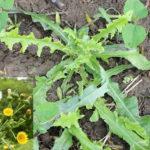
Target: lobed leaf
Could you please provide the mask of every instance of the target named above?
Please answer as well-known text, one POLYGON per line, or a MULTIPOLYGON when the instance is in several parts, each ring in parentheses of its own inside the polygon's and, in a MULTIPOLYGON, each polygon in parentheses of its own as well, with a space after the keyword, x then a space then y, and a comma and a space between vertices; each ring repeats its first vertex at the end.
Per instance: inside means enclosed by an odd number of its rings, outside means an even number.
POLYGON ((55 23, 48 18, 48 16, 42 14, 38 14, 31 12, 23 12, 26 14, 30 15, 32 18, 34 22, 38 22, 41 23, 41 24, 45 30, 51 30, 58 36, 66 43, 70 43, 69 42, 68 38, 61 27, 56 23, 55 23))
POLYGON ((120 65, 118 66, 117 66, 106 71, 107 72, 108 78, 109 78, 122 72, 127 69, 133 68, 132 67, 132 65, 120 65))
POLYGON ((37 105, 35 105, 35 117, 36 119, 34 125, 35 123, 36 130, 40 131, 45 131, 50 128, 50 127, 55 119, 59 117, 63 113, 67 113, 72 112, 76 110, 81 107, 88 105, 93 105, 97 98, 104 96, 104 95, 107 91, 106 83, 99 88, 97 88, 93 85, 92 85, 88 87, 84 90, 82 95, 80 96, 75 96, 71 98, 66 102, 65 102, 62 100, 58 102, 55 103, 51 102, 42 102, 41 104, 37 105), (55 112, 53 113, 52 114, 53 109, 57 109, 53 111, 55 112), (47 126, 48 125, 50 126, 47 126), (42 127, 42 130, 41 129, 42 127))
POLYGON ((27 35, 20 35, 18 34, 18 30, 17 28, 9 32, 4 32, 3 30, 0 34, 0 40, 1 42, 5 42, 5 44, 9 47, 7 48, 12 49, 14 44, 17 43, 21 43, 22 46, 21 51, 21 52, 25 52, 25 51, 29 45, 35 44, 38 48, 37 55, 40 56, 42 52, 42 50, 45 46, 50 47, 51 51, 52 52, 53 52, 58 49, 62 49, 64 48, 63 43, 62 45, 59 41, 55 42, 52 42, 52 39, 47 37, 42 39, 36 39, 34 35, 33 34, 32 32, 31 34, 26 36, 27 35))
POLYGON ((72 135, 67 131, 69 130, 65 129, 59 138, 56 139, 53 147, 52 150, 69 150, 69 149, 72 145, 73 144, 72 139, 72 135))
POLYGON ((82 118, 84 116, 80 115, 79 111, 73 111, 75 112, 71 112, 67 114, 62 114, 60 118, 56 121, 55 120, 54 126, 60 126, 64 128, 67 127, 69 132, 79 140, 83 149, 90 150, 100 150, 101 148, 101 146, 89 140, 87 136, 82 130, 79 125, 78 120, 82 118))
POLYGON ((97 144, 96 142, 92 142, 82 130, 79 126, 79 128, 72 126, 69 130, 70 133, 78 139, 81 144, 81 148, 84 150, 102 150, 102 144, 97 144))
POLYGON ((119 113, 121 115, 129 117, 132 121, 137 122, 138 122, 139 113, 138 112, 138 106, 137 99, 133 97, 131 98, 126 98, 126 96, 122 94, 122 93, 119 88, 118 84, 113 82, 109 79, 105 70, 101 67, 101 77, 103 81, 101 82, 106 82, 107 84, 108 92, 107 92, 113 99, 116 103, 117 110, 119 113))
POLYGON ((98 111, 100 116, 109 126, 110 131, 122 138, 130 145, 130 149, 133 150, 148 150, 149 141, 148 136, 144 134, 145 133, 139 135, 139 132, 140 134, 142 130, 143 132, 143 128, 139 126, 139 124, 134 123, 129 120, 126 118, 121 117, 121 118, 115 113, 117 112, 112 112, 108 109, 104 103, 104 102, 101 98, 101 100, 96 102, 95 105, 95 106, 98 111), (136 132, 133 131, 136 130, 136 132))
POLYGON ((121 16, 117 19, 113 20, 112 22, 105 26, 107 27, 104 29, 98 30, 101 32, 97 34, 92 37, 93 40, 98 41, 99 41, 104 38, 108 38, 108 37, 110 34, 112 38, 113 37, 117 31, 121 32, 123 27, 126 25, 127 25, 128 21, 130 21, 131 17, 132 14, 130 12, 126 14, 121 16))
POLYGON ((136 50, 132 49, 134 50, 129 50, 127 51, 123 50, 119 50, 115 51, 108 49, 107 49, 100 55, 96 57, 98 57, 103 58, 101 59, 107 60, 108 58, 115 57, 125 58, 126 59, 130 62, 131 62, 131 64, 141 70, 150 70, 150 61, 149 61, 142 55, 136 50))

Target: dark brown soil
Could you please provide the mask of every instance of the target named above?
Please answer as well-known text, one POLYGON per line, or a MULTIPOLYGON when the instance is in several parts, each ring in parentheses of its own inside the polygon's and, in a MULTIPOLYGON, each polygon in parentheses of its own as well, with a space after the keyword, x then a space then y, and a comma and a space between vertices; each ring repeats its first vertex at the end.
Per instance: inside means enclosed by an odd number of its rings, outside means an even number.
POLYGON ((104 8, 113 8, 120 11, 122 10, 122 7, 125 0, 68 0, 60 0, 64 3, 65 7, 64 9, 60 9, 55 5, 51 3, 51 0, 47 0, 43 1, 39 0, 16 0, 16 4, 22 8, 27 10, 32 11, 48 14, 52 16, 55 15, 56 10, 62 14, 61 16, 62 22, 64 22, 69 25, 74 26, 80 27, 86 23, 85 16, 86 12, 87 13, 92 17, 96 14, 97 9, 101 6, 104 8))
MULTIPOLYGON (((112 8, 113 14, 117 11, 121 12, 123 4, 125 0, 61 0, 65 5, 64 9, 60 9, 53 4, 52 4, 50 0, 15 0, 15 4, 25 10, 33 11, 50 15, 50 17, 54 17, 56 11, 60 12, 62 25, 66 25, 72 27, 80 27, 87 23, 85 17, 86 12, 89 16, 93 17, 100 6, 104 8, 112 8)), ((14 46, 13 51, 9 51, 7 47, 2 43, 0 45, 0 76, 10 76, 8 77, 25 76, 34 77, 40 75, 45 75, 48 70, 61 61, 62 55, 61 53, 50 54, 49 49, 45 49, 41 57, 37 57, 36 52, 36 46, 30 46, 27 50, 25 54, 20 54, 19 51, 20 47, 18 43, 14 46)), ((139 71, 135 69, 130 69, 130 70, 120 75, 116 76, 114 80, 121 84, 121 88, 124 89, 127 85, 123 84, 122 82, 125 76, 131 75, 135 76, 140 75, 143 81, 128 94, 137 96, 139 100, 140 115, 146 115, 150 114, 150 72, 145 72, 139 71)), ((95 140, 99 140, 107 135, 107 127, 103 121, 101 120, 95 123, 90 123, 89 118, 91 115, 91 111, 84 110, 83 108, 82 112, 86 116, 79 122, 83 130, 87 134, 89 138, 95 140)), ((42 30, 42 28, 33 23, 28 17, 21 17, 20 19, 18 15, 18 20, 21 20, 21 24, 20 31, 21 34, 28 34, 29 32, 33 32, 37 38, 42 38, 48 34, 42 30)), ((45 134, 39 136, 40 148, 42 150, 49 150, 52 148, 55 138, 61 134, 61 128, 52 128, 45 134)), ((118 146, 118 150, 128 150, 129 148, 127 144, 116 136, 112 136, 108 142, 110 145, 114 145, 118 146)), ((143 53, 150 61, 150 37, 147 38, 142 46, 143 48, 143 53)), ((150 28, 150 16, 139 23, 145 26, 149 30, 150 28)), ((76 139, 74 139, 74 144, 70 150, 78 150, 79 146, 76 139)), ((57 99, 56 93, 51 91, 49 97, 52 99, 57 99)), ((115 64, 114 58, 112 59, 110 64, 115 64)), ((55 89, 58 85, 56 84, 53 89, 55 89)), ((147 0, 143 0, 144 4, 147 0)))

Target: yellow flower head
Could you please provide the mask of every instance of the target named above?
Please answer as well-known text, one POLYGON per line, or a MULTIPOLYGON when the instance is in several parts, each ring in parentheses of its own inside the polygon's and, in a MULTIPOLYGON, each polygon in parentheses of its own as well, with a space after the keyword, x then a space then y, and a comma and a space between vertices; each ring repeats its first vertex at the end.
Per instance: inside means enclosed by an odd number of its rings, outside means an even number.
POLYGON ((13 115, 13 109, 11 108, 6 108, 4 110, 3 108, 3 113, 5 116, 9 116, 8 117, 13 115))
POLYGON ((31 115, 32 114, 32 110, 31 109, 27 109, 26 113, 27 115, 31 115))
POLYGON ((21 93, 20 96, 22 97, 26 97, 26 94, 25 93, 21 93))
POLYGON ((26 144, 28 141, 28 135, 24 132, 19 132, 17 135, 17 140, 19 144, 26 144))
POLYGON ((3 149, 4 147, 4 150, 8 150, 9 149, 8 145, 4 145, 3 149))

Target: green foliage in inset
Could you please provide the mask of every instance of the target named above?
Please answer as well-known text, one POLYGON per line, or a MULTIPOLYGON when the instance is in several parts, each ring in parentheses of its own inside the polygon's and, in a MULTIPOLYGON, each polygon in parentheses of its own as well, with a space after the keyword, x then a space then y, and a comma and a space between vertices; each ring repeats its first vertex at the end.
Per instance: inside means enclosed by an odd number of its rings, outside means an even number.
POLYGON ((15 150, 24 150, 28 149, 29 150, 33 150, 33 140, 31 139, 28 143, 23 145, 19 145, 19 144, 15 146, 15 150))
POLYGON ((6 78, 2 78, 1 76, 0 81, 0 90, 6 90, 10 88, 11 86, 11 89, 16 91, 16 90, 20 92, 21 93, 25 92, 28 93, 32 93, 33 89, 33 85, 30 83, 29 83, 28 79, 24 81, 25 80, 18 80, 14 78, 10 79, 6 78), (16 83, 17 81, 17 85, 16 83))
POLYGON ((19 140, 18 142, 17 136, 20 131, 23 131, 28 138, 27 141, 25 138, 24 143, 29 150, 31 150, 32 144, 33 143, 29 140, 33 138, 33 127, 32 120, 33 122, 32 113, 32 103, 33 105, 32 98, 32 90, 33 88, 31 84, 26 81, 18 81, 14 79, 10 79, 6 78, 8 79, 0 79, 0 139, 1 137, 0 145, 0 149, 4 149, 4 146, 9 147, 9 149, 12 149, 11 146, 14 145, 15 149, 21 150, 25 150, 25 146, 21 146, 19 140))

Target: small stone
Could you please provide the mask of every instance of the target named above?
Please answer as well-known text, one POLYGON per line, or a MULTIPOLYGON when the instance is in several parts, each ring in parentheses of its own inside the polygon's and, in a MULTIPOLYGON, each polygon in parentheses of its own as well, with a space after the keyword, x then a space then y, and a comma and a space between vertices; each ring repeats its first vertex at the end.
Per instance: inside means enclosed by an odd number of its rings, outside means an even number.
POLYGON ((59 0, 51 0, 53 4, 54 3, 59 9, 65 9, 65 4, 63 3, 59 0))

